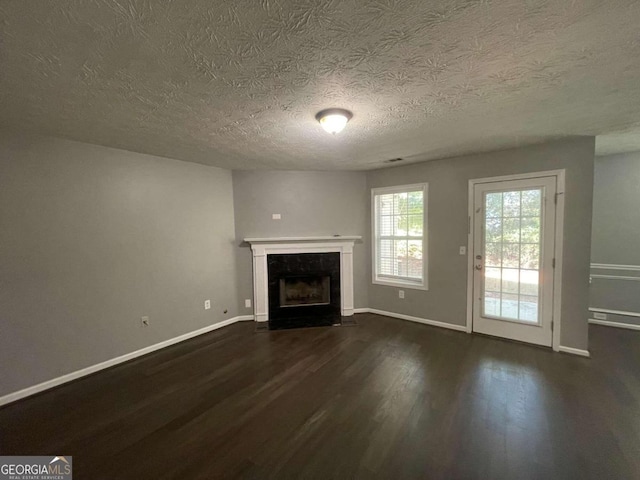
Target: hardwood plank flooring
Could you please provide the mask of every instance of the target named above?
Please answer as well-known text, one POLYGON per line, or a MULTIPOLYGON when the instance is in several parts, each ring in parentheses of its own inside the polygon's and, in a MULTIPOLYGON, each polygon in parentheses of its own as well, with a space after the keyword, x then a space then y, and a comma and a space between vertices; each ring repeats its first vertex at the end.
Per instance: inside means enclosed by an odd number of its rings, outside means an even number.
POLYGON ((75 479, 223 478, 504 479, 537 479, 640 478, 640 333, 591 325, 591 360, 525 345, 437 328, 370 314, 359 314, 357 327, 328 327, 254 333, 253 322, 235 324, 0 409, 0 454, 5 455, 73 455, 75 479))

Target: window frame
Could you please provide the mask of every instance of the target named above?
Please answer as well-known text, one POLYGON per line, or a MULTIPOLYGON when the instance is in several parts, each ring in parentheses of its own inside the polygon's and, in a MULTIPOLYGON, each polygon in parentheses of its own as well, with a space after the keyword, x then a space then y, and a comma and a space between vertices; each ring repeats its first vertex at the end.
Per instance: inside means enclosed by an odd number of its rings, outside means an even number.
POLYGON ((419 183, 415 184, 373 188, 371 190, 371 218, 372 240, 372 283, 378 285, 397 287, 420 290, 428 290, 428 232, 428 183, 419 183), (422 254, 422 280, 418 282, 402 277, 383 275, 378 275, 379 246, 378 223, 378 203, 375 198, 380 195, 413 192, 419 190, 423 191, 423 232, 422 237, 412 237, 417 239, 421 238, 423 243, 422 254))

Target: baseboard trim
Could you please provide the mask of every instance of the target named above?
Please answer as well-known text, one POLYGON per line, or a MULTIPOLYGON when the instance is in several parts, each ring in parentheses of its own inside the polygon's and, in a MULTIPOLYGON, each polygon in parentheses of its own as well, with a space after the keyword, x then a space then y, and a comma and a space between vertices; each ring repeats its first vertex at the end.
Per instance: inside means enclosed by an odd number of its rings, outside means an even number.
MULTIPOLYGON (((254 315, 241 315, 208 326, 138 350, 70 373, 0 397, 0 407, 83 377, 176 344, 241 321, 254 321, 254 315)), ((457 331, 466 332, 466 326, 458 325, 392 312, 369 308, 356 308, 353 313, 371 313, 457 331)), ((635 330, 640 330, 640 325, 632 325, 589 319, 590 323, 635 330)), ((589 351, 568 347, 560 346, 558 351, 590 358, 589 351)))
POLYGON ((560 345, 558 351, 564 353, 576 355, 589 358, 590 354, 588 350, 579 349, 571 347, 568 347, 560 345))
POLYGON ((172 338, 138 350, 70 373, 0 397, 0 406, 8 404, 69 382, 111 367, 145 355, 167 347, 210 332, 235 323, 239 321, 244 321, 253 320, 253 315, 245 315, 227 319, 200 329, 172 338))
POLYGON ((620 322, 616 322, 594 319, 590 319, 587 321, 591 324, 593 324, 605 326, 633 330, 640 330, 640 325, 634 324, 628 324, 620 322))
MULTIPOLYGON (((359 309, 356 309, 356 313, 371 313, 390 317, 438 327, 445 328, 466 333, 466 326, 450 324, 445 322, 436 321, 402 314, 369 308, 363 308, 359 309)), ((590 354, 588 350, 584 350, 571 347, 559 346, 558 352, 576 355, 589 358, 590 354)))
POLYGON ((369 308, 367 309, 358 309, 361 310, 367 310, 368 313, 371 313, 395 318, 438 327, 445 328, 457 331, 466 332, 466 326, 460 325, 456 325, 438 321, 391 312, 375 309, 369 308))

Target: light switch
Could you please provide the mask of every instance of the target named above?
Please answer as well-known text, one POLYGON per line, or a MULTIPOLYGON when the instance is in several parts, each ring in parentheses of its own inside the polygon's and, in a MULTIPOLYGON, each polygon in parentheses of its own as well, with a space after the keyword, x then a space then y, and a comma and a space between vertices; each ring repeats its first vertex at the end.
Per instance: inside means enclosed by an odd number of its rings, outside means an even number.
POLYGON ((275 214, 272 214, 272 219, 275 220, 280 220, 281 218, 281 214, 277 213, 273 213, 275 214))
POLYGON ((466 255, 466 246, 460 246, 459 249, 459 254, 462 255, 466 255))

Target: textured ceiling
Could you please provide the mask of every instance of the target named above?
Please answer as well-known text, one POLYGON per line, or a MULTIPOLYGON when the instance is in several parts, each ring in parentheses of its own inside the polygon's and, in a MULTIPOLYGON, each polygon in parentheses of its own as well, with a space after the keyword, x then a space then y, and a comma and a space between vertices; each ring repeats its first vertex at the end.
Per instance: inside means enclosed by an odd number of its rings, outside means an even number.
POLYGON ((640 2, 636 0, 585 1, 539 0, 360 0, 176 0, 172 1, 126 0, 0 0, 0 125, 228 168, 355 169, 377 168, 385 158, 403 157, 416 161, 537 142, 569 135, 623 134, 598 137, 599 154, 640 148, 640 2), (316 112, 331 106, 351 109, 355 116, 344 132, 334 137, 325 133, 314 119, 316 112))

